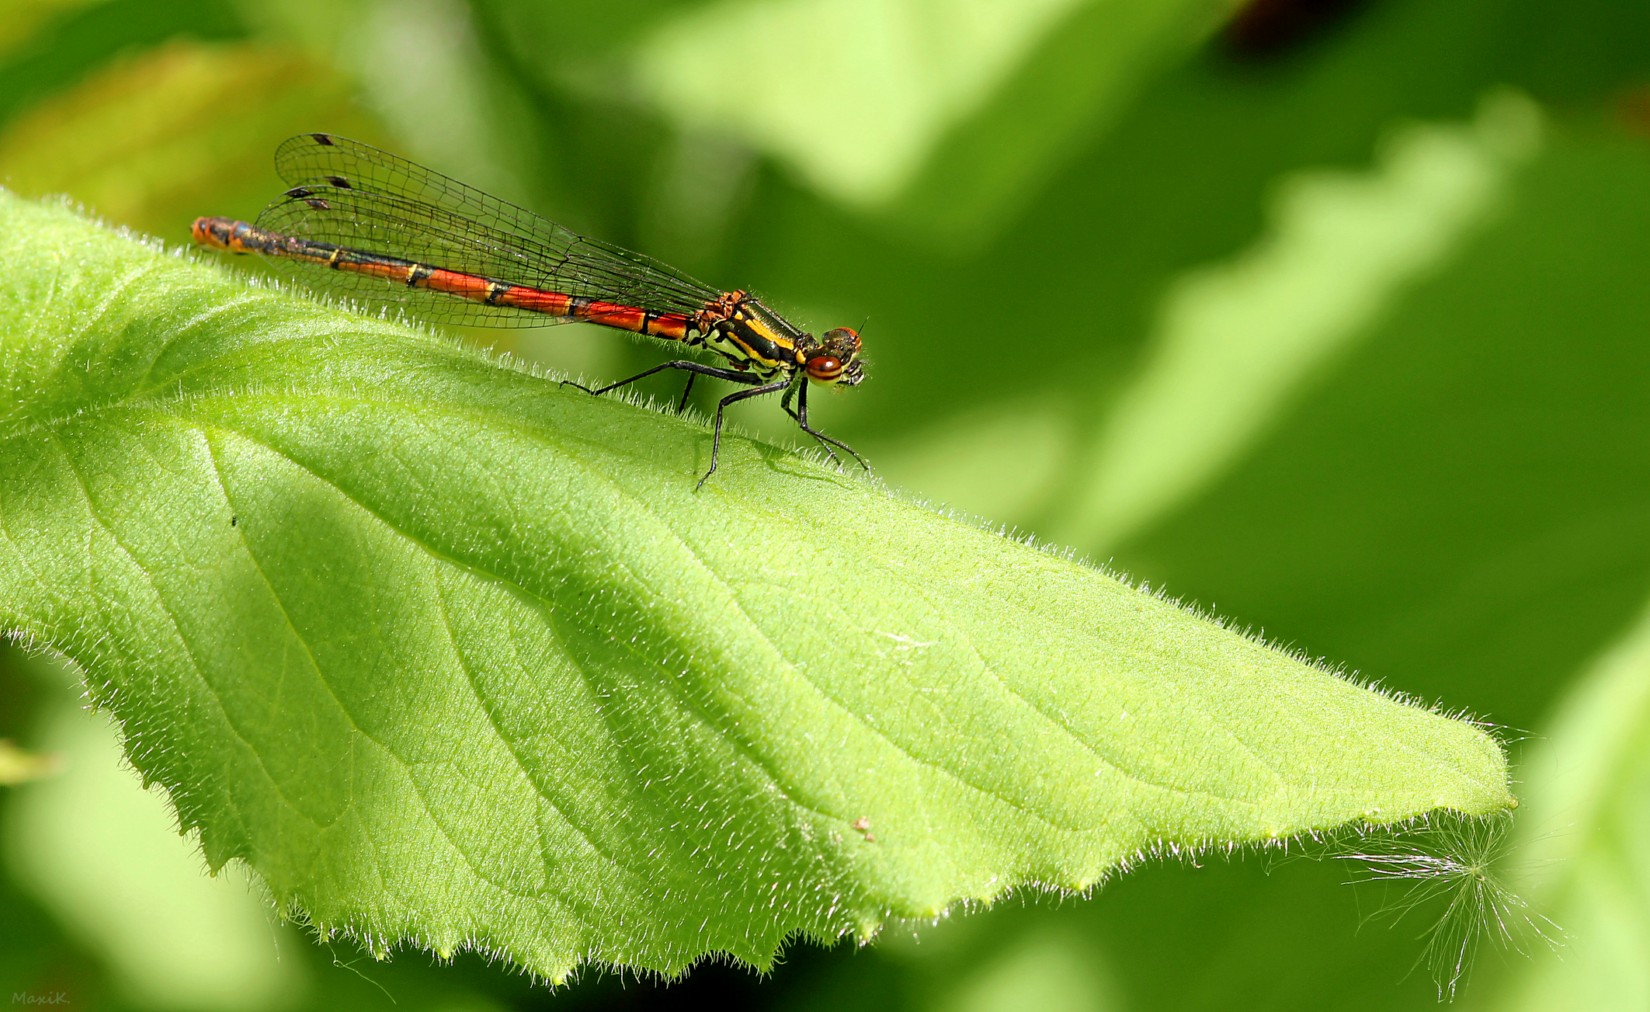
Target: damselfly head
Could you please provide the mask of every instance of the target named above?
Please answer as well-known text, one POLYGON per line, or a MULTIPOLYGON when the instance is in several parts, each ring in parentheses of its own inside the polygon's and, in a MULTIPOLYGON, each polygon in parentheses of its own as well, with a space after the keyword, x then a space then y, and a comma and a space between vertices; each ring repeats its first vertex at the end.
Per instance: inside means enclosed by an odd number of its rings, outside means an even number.
POLYGON ((863 366, 859 359, 860 341, 858 333, 850 328, 836 328, 825 333, 817 346, 808 353, 804 362, 804 368, 810 380, 820 383, 847 386, 857 385, 863 378, 863 366))

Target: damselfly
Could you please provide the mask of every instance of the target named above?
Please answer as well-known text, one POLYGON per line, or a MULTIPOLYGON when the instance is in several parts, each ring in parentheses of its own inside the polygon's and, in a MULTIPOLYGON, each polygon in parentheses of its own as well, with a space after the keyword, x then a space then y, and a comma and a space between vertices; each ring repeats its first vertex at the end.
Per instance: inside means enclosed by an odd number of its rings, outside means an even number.
POLYGON ((720 399, 715 412, 711 463, 699 486, 716 470, 725 409, 737 401, 780 392, 782 408, 835 459, 834 446, 866 464, 853 449, 809 426, 808 384, 854 386, 864 379, 858 332, 839 327, 816 337, 791 324, 745 290, 716 290, 656 260, 588 237, 431 170, 362 143, 322 132, 289 138, 276 149, 276 169, 289 188, 252 223, 221 217, 199 217, 191 228, 196 243, 236 253, 254 253, 314 268, 310 283, 378 303, 424 302, 418 311, 433 319, 480 326, 528 326, 585 321, 714 352, 723 365, 676 359, 588 392, 602 395, 664 370, 680 370, 689 376, 676 410, 684 410, 696 377, 707 376, 747 386, 720 399))

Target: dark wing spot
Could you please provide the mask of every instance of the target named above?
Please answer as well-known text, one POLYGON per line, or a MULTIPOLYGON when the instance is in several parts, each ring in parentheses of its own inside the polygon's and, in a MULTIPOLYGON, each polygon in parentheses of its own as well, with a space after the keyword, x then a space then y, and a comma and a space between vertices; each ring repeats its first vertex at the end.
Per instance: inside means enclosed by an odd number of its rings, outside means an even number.
POLYGON ((333 138, 329 134, 317 132, 310 135, 317 144, 324 146, 334 146, 333 138))
POLYGON ((329 202, 320 198, 310 198, 305 201, 307 205, 313 209, 322 210, 330 210, 331 206, 329 202))
POLYGON ((340 176, 328 176, 327 181, 333 186, 340 189, 352 189, 351 185, 347 178, 340 176))
POLYGON ((285 191, 284 196, 293 199, 299 199, 309 197, 312 192, 308 187, 302 186, 296 186, 285 191))

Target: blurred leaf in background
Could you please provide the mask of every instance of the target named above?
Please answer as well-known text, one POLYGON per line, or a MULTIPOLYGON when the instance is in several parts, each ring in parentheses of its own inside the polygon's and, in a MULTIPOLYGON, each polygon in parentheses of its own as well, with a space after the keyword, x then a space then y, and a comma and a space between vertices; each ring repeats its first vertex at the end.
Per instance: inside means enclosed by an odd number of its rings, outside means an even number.
MULTIPOLYGON (((288 133, 325 128, 379 142, 590 232, 663 258, 717 285, 750 285, 809 324, 865 326, 871 379, 814 409, 897 486, 1074 547, 1390 685, 1550 739, 1532 780, 1528 860, 1551 862, 1530 897, 1570 929, 1571 955, 1482 960, 1463 1002, 1545 1008, 1580 985, 1577 968, 1650 966, 1650 905, 1623 883, 1650 880, 1639 828, 1650 801, 1632 751, 1644 713, 1642 649, 1615 645, 1649 605, 1650 373, 1650 7, 1606 0, 1229 4, 1116 0, 1011 3, 706 0, 695 2, 144 3, 12 3, 0 23, 0 180, 26 194, 65 193, 108 217, 180 241, 197 213, 253 214, 277 189, 267 154, 288 133)), ((1363 901, 1339 867, 1246 860, 1142 868, 1080 904, 1009 903, 858 949, 796 946, 771 980, 707 965, 670 990, 627 981, 624 999, 896 1008, 1410 1007, 1434 1002, 1411 930, 1359 929, 1363 901)), ((466 958, 445 969, 412 952, 384 965, 283 941, 310 990, 270 992, 311 1007, 402 1007, 575 1006, 620 996, 617 980, 591 977, 552 997, 466 958)), ((12 849, 1 889, 7 987, 68 985, 109 1007, 166 1007, 124 983, 113 940, 86 936, 12 849)), ((32 753, 55 749, 58 709, 73 705, 73 675, 23 661, 14 649, 4 663, 0 733, 32 753)), ((567 328, 522 335, 512 347, 570 369, 611 376, 658 358, 651 350, 567 328)), ((1642 977, 1586 973, 1591 1007, 1643 1007, 1642 977)), ((44 778, 5 799, 7 838, 34 823, 19 792, 51 787, 44 778)))
POLYGON ((270 130, 289 129, 289 124, 350 117, 346 83, 339 75, 290 51, 263 47, 170 42, 116 59, 63 94, 44 100, 9 123, 0 146, 0 164, 8 169, 7 185, 23 193, 64 193, 91 206, 108 219, 160 235, 176 234, 181 216, 205 194, 227 206, 254 211, 267 196, 266 153, 256 151, 270 130), (208 136, 201 136, 206 123, 214 124, 208 136))
POLYGON ((20 794, 8 815, 7 861, 33 899, 55 916, 78 944, 105 955, 113 985, 142 1006, 253 1011, 290 1006, 302 989, 298 964, 279 959, 281 947, 304 944, 287 929, 275 926, 267 899, 233 870, 220 881, 203 876, 203 862, 176 835, 174 818, 162 791, 136 791, 108 720, 88 720, 78 707, 55 706, 37 730, 39 744, 57 754, 67 769, 58 777, 20 794))
POLYGON ((1642 872, 1650 858, 1645 831, 1650 798, 1650 622, 1643 616, 1585 670, 1550 723, 1550 737, 1531 750, 1527 814, 1521 821, 1514 881, 1562 927, 1564 947, 1553 952, 1532 946, 1534 958, 1504 967, 1495 984, 1469 996, 1468 1008, 1539 1009, 1563 1007, 1634 1008, 1650 1004, 1650 935, 1644 911, 1650 907, 1650 887, 1642 872))

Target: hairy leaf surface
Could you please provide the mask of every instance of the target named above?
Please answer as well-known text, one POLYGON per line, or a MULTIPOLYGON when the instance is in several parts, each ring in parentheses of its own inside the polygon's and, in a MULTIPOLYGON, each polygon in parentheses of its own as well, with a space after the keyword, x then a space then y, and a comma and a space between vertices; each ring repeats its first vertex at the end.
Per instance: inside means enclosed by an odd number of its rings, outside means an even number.
POLYGON ((960 899, 991 900, 1018 886, 1083 890, 1143 853, 1268 840, 1354 821, 1396 822, 1440 807, 1480 814, 1511 805, 1502 750, 1478 728, 1359 687, 1098 571, 932 511, 785 449, 730 436, 716 477, 694 491, 711 451, 708 426, 573 390, 442 338, 241 283, 225 272, 121 238, 58 208, 2 200, 0 298, 0 629, 69 657, 122 724, 132 764, 166 788, 213 864, 242 858, 293 911, 383 949, 407 940, 444 953, 472 945, 556 980, 586 960, 673 972, 714 951, 765 967, 787 935, 871 934, 886 919, 935 916, 960 899))

